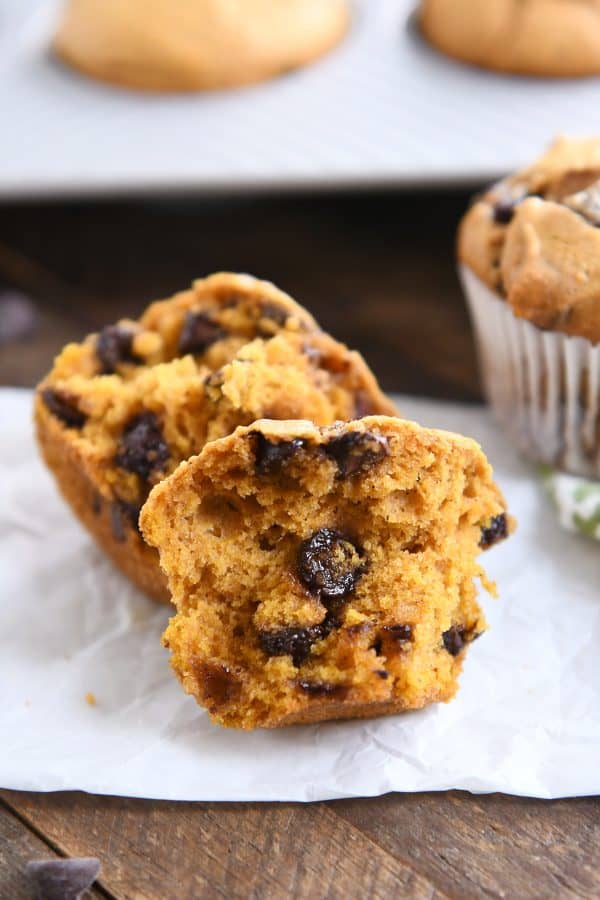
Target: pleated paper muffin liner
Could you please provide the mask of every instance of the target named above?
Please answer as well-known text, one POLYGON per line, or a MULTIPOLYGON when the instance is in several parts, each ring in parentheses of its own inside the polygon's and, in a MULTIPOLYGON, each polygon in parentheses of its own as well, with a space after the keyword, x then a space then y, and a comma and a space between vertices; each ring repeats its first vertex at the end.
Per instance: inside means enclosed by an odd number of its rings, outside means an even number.
POLYGON ((529 322, 514 315, 509 304, 487 286, 464 265, 459 271, 468 302, 477 342, 480 365, 486 393, 494 413, 524 455, 533 460, 575 474, 593 478, 600 476, 600 348, 586 339, 540 329, 529 322))

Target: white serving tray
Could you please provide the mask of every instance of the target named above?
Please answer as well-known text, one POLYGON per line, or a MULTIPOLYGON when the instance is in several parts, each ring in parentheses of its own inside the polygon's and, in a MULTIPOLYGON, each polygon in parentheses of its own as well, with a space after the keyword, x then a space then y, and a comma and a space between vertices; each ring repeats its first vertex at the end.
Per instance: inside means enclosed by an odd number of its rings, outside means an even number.
POLYGON ((342 46, 313 66, 254 87, 195 96, 149 96, 98 84, 74 73, 57 63, 47 51, 60 3, 56 0, 0 0, 0 198, 137 192, 290 189, 391 186, 462 185, 485 182, 533 157, 556 132, 582 134, 600 131, 600 79, 542 80, 497 75, 454 63, 427 47, 410 23, 415 0, 355 0, 353 28, 342 46))

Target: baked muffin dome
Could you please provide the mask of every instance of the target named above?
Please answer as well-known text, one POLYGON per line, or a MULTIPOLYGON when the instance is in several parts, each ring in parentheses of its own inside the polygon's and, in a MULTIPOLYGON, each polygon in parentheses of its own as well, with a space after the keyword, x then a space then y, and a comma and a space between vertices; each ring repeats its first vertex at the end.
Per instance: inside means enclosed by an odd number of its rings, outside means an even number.
POLYGON ((586 338, 593 343, 600 342, 600 173, 600 138, 573 140, 560 138, 535 163, 498 183, 476 200, 461 223, 458 239, 458 254, 460 262, 467 266, 494 291, 505 298, 516 316, 528 320, 540 328, 586 338))
POLYGON ((512 73, 554 77, 585 76, 600 73, 600 0, 585 0, 581 3, 570 0, 421 0, 420 19, 422 31, 430 42, 447 55, 478 66, 512 73))
POLYGON ((97 79, 133 88, 160 91, 189 91, 232 87, 262 80, 308 63, 325 53, 343 37, 348 26, 348 11, 344 0, 68 0, 54 42, 54 50, 68 64, 97 79))

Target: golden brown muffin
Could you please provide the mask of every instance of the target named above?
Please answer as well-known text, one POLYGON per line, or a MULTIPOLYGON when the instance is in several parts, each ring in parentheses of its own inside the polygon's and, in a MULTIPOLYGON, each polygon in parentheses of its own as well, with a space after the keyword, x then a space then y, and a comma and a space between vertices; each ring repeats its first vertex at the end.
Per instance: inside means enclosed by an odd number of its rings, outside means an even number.
POLYGON ((157 91, 190 91, 232 87, 262 80, 309 63, 329 50, 342 39, 348 27, 349 17, 345 0, 191 0, 68 0, 54 42, 55 51, 68 64, 97 79, 133 88, 157 91))
POLYGON ((481 67, 520 74, 557 77, 584 76, 600 73, 600 0, 422 0, 420 11, 421 29, 430 42, 447 55, 481 67))
POLYGON ((320 331, 313 318, 300 306, 269 283, 224 273, 196 282, 192 289, 151 305, 137 322, 125 320, 62 350, 48 376, 39 384, 34 407, 40 449, 65 498, 105 551, 132 580, 155 599, 167 601, 169 594, 154 551, 145 545, 137 530, 138 513, 151 487, 175 469, 180 461, 201 450, 207 440, 227 434, 235 427, 266 415, 275 418, 306 416, 322 424, 375 412, 395 413, 395 406, 384 396, 362 358, 320 331))
POLYGON ((561 138, 533 165, 501 181, 476 200, 462 221, 458 241, 458 258, 493 290, 506 298, 514 314, 531 322, 540 328, 586 338, 596 344, 600 339, 600 138, 573 140, 561 138))
POLYGON ((476 577, 493 591, 476 559, 481 551, 505 537, 513 526, 482 450, 473 440, 381 415, 322 429, 303 421, 260 421, 211 443, 152 491, 139 519, 147 541, 158 548, 177 610, 163 638, 172 653, 172 665, 184 688, 221 724, 245 729, 387 714, 453 698, 467 645, 486 629, 474 582, 476 577))

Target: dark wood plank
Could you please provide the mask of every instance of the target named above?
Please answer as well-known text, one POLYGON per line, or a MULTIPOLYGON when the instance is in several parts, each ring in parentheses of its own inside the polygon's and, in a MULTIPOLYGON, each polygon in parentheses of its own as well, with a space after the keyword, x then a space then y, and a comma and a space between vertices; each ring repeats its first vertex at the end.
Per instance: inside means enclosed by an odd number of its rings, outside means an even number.
POLYGON ((600 897, 600 799, 588 798, 548 802, 496 795, 472 797, 454 792, 443 795, 431 794, 381 797, 375 804, 357 800, 335 802, 336 813, 384 849, 453 896, 538 898, 542 897, 587 898, 600 897))
MULTIPOLYGON (((32 887, 25 874, 25 869, 28 862, 35 859, 59 859, 59 854, 32 831, 5 806, 0 803, 0 897, 4 900, 32 900, 32 887)), ((87 894, 91 898, 109 897, 109 895, 94 888, 87 894)))
POLYGON ((67 333, 71 338, 123 315, 137 315, 150 300, 185 287, 193 278, 220 269, 247 271, 276 282, 313 311, 328 331, 364 353, 386 389, 443 397, 477 399, 480 395, 474 351, 466 312, 455 270, 453 250, 455 226, 467 201, 466 195, 390 194, 381 195, 211 200, 174 204, 165 203, 45 204, 0 207, 0 278, 33 294, 41 306, 64 320, 51 348, 46 343, 30 355, 30 370, 0 350, 0 380, 26 384, 42 375, 67 333))
POLYGON ((381 848, 360 831, 338 817, 326 804, 221 804, 161 803, 73 794, 35 794, 1 792, 6 803, 43 832, 66 855, 97 855, 102 861, 102 883, 118 900, 194 900, 199 897, 217 897, 229 900, 327 897, 336 900, 362 896, 382 900, 396 896, 426 900, 447 896, 432 882, 381 848))

